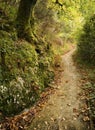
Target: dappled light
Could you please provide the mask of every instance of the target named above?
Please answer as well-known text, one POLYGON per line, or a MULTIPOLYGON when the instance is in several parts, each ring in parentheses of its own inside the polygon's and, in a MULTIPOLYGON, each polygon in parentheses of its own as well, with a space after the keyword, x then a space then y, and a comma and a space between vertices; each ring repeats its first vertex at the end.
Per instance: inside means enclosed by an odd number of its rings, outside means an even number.
POLYGON ((0 0, 0 130, 95 130, 95 1, 93 0, 27 0, 0 0))

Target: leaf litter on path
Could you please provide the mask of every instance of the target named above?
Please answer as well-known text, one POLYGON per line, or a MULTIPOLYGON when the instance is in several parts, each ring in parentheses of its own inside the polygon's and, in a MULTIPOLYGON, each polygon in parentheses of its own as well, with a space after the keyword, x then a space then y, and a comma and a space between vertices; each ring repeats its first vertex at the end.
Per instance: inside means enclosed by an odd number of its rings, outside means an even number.
POLYGON ((41 123, 41 128, 38 130, 47 130, 45 129, 52 130, 65 130, 65 129, 69 130, 73 129, 82 130, 88 130, 89 126, 88 119, 89 121, 89 117, 86 109, 88 108, 85 104, 85 98, 84 98, 86 95, 83 91, 81 85, 81 84, 85 82, 85 80, 81 80, 81 77, 77 71, 72 59, 72 54, 74 50, 68 53, 64 56, 63 55, 62 61, 64 65, 64 72, 62 72, 61 78, 60 82, 57 83, 57 86, 59 86, 56 92, 49 100, 47 104, 44 108, 39 114, 41 116, 40 120, 36 117, 32 123, 31 121, 31 125, 28 130, 30 130, 34 127, 35 127, 37 123, 43 122, 44 122, 45 119, 48 122, 49 126, 44 126, 43 123, 41 123), (54 104, 52 104, 52 101, 54 101, 54 104), (86 111, 83 112, 84 108, 86 111), (81 98, 83 98, 84 99, 82 101, 81 98), (49 127, 50 129, 47 128, 49 127), (49 105, 49 109, 48 107, 49 105))

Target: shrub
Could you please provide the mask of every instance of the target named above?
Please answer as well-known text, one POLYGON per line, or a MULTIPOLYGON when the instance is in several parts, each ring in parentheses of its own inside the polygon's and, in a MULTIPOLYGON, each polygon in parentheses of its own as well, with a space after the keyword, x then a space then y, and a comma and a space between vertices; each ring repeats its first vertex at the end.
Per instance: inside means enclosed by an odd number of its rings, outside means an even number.
POLYGON ((83 28, 83 30, 78 40, 79 40, 78 43, 78 53, 80 58, 87 63, 89 63, 89 62, 93 64, 95 64, 95 14, 88 20, 87 20, 83 28))
POLYGON ((1 63, 0 72, 1 70, 0 81, 0 109, 3 113, 8 115, 15 114, 19 112, 29 105, 29 104, 33 104, 39 95, 38 93, 39 89, 35 90, 35 86, 36 88, 39 82, 37 75, 38 69, 38 57, 35 50, 33 46, 24 41, 25 42, 13 42, 12 40, 8 39, 0 40, 1 40, 0 53, 4 55, 4 56, 0 58, 1 63), (2 58, 4 58, 4 63, 2 63, 2 58))

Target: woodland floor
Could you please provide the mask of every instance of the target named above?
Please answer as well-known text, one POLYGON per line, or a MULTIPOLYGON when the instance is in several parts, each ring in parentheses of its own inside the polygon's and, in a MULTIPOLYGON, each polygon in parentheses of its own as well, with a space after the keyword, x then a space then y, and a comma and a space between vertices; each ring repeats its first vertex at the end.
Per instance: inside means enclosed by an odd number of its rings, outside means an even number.
POLYGON ((41 99, 36 103, 34 107, 31 108, 26 110, 22 113, 21 114, 11 118, 5 118, 5 121, 0 124, 0 130, 92 130, 90 126, 89 112, 89 108, 86 103, 86 98, 87 98, 83 89, 82 88, 83 83, 82 80, 82 75, 78 72, 76 67, 73 61, 72 56, 75 50, 76 49, 72 49, 71 51, 62 56, 62 62, 61 69, 59 66, 59 72, 61 73, 58 73, 55 79, 55 83, 53 84, 54 88, 52 89, 50 88, 45 91, 41 96, 41 99), (30 128, 29 126, 30 124, 30 128))
POLYGON ((50 98, 46 104, 40 112, 35 118, 28 129, 29 130, 91 130, 90 125, 90 123, 88 113, 89 108, 87 107, 85 99, 85 95, 83 90, 81 86, 81 76, 77 71, 72 59, 72 55, 74 52, 74 48, 73 50, 69 52, 63 56, 62 57, 63 66, 64 70, 62 70, 61 77, 58 77, 58 82, 55 87, 57 88, 56 92, 50 96, 50 98))

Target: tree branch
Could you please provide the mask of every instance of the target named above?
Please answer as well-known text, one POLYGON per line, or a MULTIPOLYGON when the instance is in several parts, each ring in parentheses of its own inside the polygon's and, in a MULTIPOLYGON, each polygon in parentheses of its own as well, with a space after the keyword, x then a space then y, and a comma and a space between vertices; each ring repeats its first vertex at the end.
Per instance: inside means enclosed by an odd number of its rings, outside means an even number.
POLYGON ((62 7, 64 5, 62 4, 57 0, 56 0, 55 4, 57 4, 62 7))

